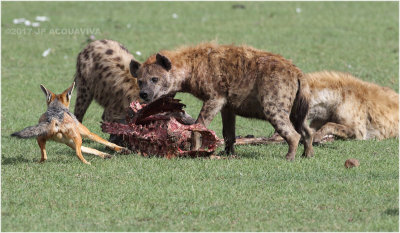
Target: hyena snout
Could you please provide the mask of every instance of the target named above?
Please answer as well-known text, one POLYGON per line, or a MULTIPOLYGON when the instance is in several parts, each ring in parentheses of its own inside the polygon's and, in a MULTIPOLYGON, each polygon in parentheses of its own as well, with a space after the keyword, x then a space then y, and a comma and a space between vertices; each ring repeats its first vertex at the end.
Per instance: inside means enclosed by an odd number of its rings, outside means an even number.
POLYGON ((147 100, 148 94, 145 92, 141 91, 139 94, 140 98, 144 99, 142 100, 147 100))
POLYGON ((154 100, 154 94, 151 90, 147 90, 143 89, 145 90, 142 89, 139 93, 139 97, 145 102, 150 102, 154 100))

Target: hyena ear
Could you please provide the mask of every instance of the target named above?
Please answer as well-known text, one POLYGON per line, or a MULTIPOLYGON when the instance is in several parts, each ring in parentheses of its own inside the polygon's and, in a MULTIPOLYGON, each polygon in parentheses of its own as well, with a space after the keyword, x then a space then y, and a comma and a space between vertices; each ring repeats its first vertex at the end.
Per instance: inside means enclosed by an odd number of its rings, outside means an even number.
POLYGON ((137 78, 137 72, 139 68, 141 65, 140 63, 132 59, 130 63, 130 71, 131 75, 135 78, 137 78))
POLYGON ((75 83, 74 81, 71 86, 63 92, 66 92, 66 96, 69 102, 71 99, 72 93, 74 89, 75 83))
POLYGON ((156 64, 161 65, 164 69, 168 71, 170 70, 172 66, 171 62, 167 57, 162 55, 158 53, 157 52, 156 59, 156 64))
POLYGON ((52 92, 48 90, 44 87, 45 86, 41 84, 40 86, 42 90, 46 96, 46 100, 48 104, 51 100, 52 96, 52 92))

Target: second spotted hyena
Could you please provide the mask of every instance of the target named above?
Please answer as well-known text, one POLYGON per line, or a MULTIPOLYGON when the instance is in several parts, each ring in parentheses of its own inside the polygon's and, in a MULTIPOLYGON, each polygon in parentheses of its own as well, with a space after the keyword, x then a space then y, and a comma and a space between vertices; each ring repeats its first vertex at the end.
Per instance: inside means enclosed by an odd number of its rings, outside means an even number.
MULTIPOLYGON (((225 148, 226 154, 234 153, 235 133, 235 115, 268 120, 289 145, 289 150, 286 156, 287 160, 294 160, 300 137, 304 136, 305 146, 304 156, 313 156, 312 137, 310 129, 305 122, 308 109, 309 88, 304 81, 302 73, 296 66, 281 56, 246 46, 220 45, 212 43, 204 43, 194 47, 184 47, 174 51, 162 51, 148 58, 143 64, 133 61, 130 66, 132 75, 138 78, 138 82, 140 89, 140 97, 148 103, 162 96, 179 92, 188 92, 205 102, 204 103, 196 122, 208 126, 217 113, 221 112, 223 124, 223 135, 226 143, 225 148)), ((198 148, 201 142, 196 134, 193 143, 193 148, 198 148)))
POLYGON ((398 126, 399 118, 399 95, 394 91, 387 87, 382 87, 373 83, 365 82, 346 73, 324 71, 307 74, 306 79, 310 87, 311 92, 310 111, 308 118, 311 122, 311 127, 316 130, 314 142, 320 142, 324 136, 332 134, 342 138, 353 138, 358 140, 377 139, 384 139, 398 136, 399 130, 398 126))
POLYGON ((116 41, 108 40, 100 40, 89 43, 85 49, 79 53, 77 60, 75 79, 77 92, 77 98, 74 113, 78 120, 82 122, 84 115, 93 99, 105 109, 102 117, 104 121, 113 122, 117 122, 124 121, 126 114, 126 110, 131 102, 138 99, 139 89, 137 83, 137 79, 132 76, 129 70, 129 65, 131 61, 135 59, 131 53, 122 45, 116 41))
MULTIPOLYGON (((315 131, 314 138, 314 142, 319 143, 328 135, 332 135, 344 139, 354 139, 359 140, 378 139, 378 140, 395 137, 398 137, 399 129, 399 96, 396 92, 389 88, 380 86, 373 83, 367 82, 346 73, 331 71, 323 71, 305 74, 305 80, 308 84, 310 88, 310 110, 307 118, 310 122, 311 128, 315 131)), ((276 134, 270 138, 278 142, 284 140, 276 134)))

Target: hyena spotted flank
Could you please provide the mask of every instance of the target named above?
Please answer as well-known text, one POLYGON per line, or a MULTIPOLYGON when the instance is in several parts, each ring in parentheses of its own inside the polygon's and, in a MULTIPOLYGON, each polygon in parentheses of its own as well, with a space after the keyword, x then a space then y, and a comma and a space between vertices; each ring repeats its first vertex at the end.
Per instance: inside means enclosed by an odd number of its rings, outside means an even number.
POLYGON ((89 43, 84 50, 79 53, 77 60, 75 79, 77 92, 77 98, 74 113, 78 120, 82 122, 84 115, 93 99, 97 102, 105 109, 102 117, 103 121, 114 122, 119 122, 124 120, 126 115, 126 110, 131 102, 138 99, 139 88, 137 84, 137 80, 131 74, 129 70, 129 64, 134 58, 125 47, 116 41, 108 40, 100 40, 89 43))
MULTIPOLYGON (((314 142, 319 143, 328 135, 332 135, 344 139, 355 139, 359 140, 378 139, 378 140, 387 138, 398 137, 399 129, 399 94, 389 88, 363 81, 349 74, 340 72, 328 71, 323 71, 305 74, 305 80, 309 85, 311 94, 309 114, 307 118, 310 122, 310 125, 314 132, 314 142)), ((278 142, 284 140, 275 133, 271 138, 278 142)))
MULTIPOLYGON (((220 45, 212 43, 204 43, 194 47, 185 47, 172 51, 163 51, 148 58, 142 65, 134 60, 130 65, 133 76, 138 77, 138 82, 140 89, 140 97, 149 102, 168 94, 173 94, 177 92, 186 92, 192 94, 204 102, 196 122, 208 126, 217 113, 221 112, 223 123, 223 134, 225 141, 225 150, 227 154, 234 153, 235 133, 235 115, 268 120, 289 145, 289 150, 286 156, 287 160, 293 160, 301 137, 303 136, 305 149, 303 156, 313 156, 312 135, 310 128, 306 125, 305 120, 308 110, 309 89, 304 81, 301 70, 281 56, 246 46, 220 45)), ((198 148, 200 144, 200 137, 194 134, 193 147, 198 148)))
POLYGON ((390 88, 363 81, 349 74, 337 72, 330 72, 325 71, 307 74, 306 79, 310 87, 311 93, 310 109, 308 119, 311 119, 311 127, 316 130, 314 142, 319 142, 325 136, 331 134, 344 138, 351 138, 360 140, 375 139, 384 139, 398 136, 399 108, 399 95, 390 88))

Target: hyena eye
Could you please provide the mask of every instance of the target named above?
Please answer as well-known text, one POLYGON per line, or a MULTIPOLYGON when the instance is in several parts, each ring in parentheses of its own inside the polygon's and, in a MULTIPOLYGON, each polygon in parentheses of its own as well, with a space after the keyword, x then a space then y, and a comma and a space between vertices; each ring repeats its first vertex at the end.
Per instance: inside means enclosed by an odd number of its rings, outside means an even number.
POLYGON ((151 77, 151 81, 154 83, 157 83, 158 82, 158 78, 157 77, 153 77, 152 79, 151 77))
POLYGON ((143 82, 142 81, 138 81, 139 88, 141 85, 142 87, 143 82))

